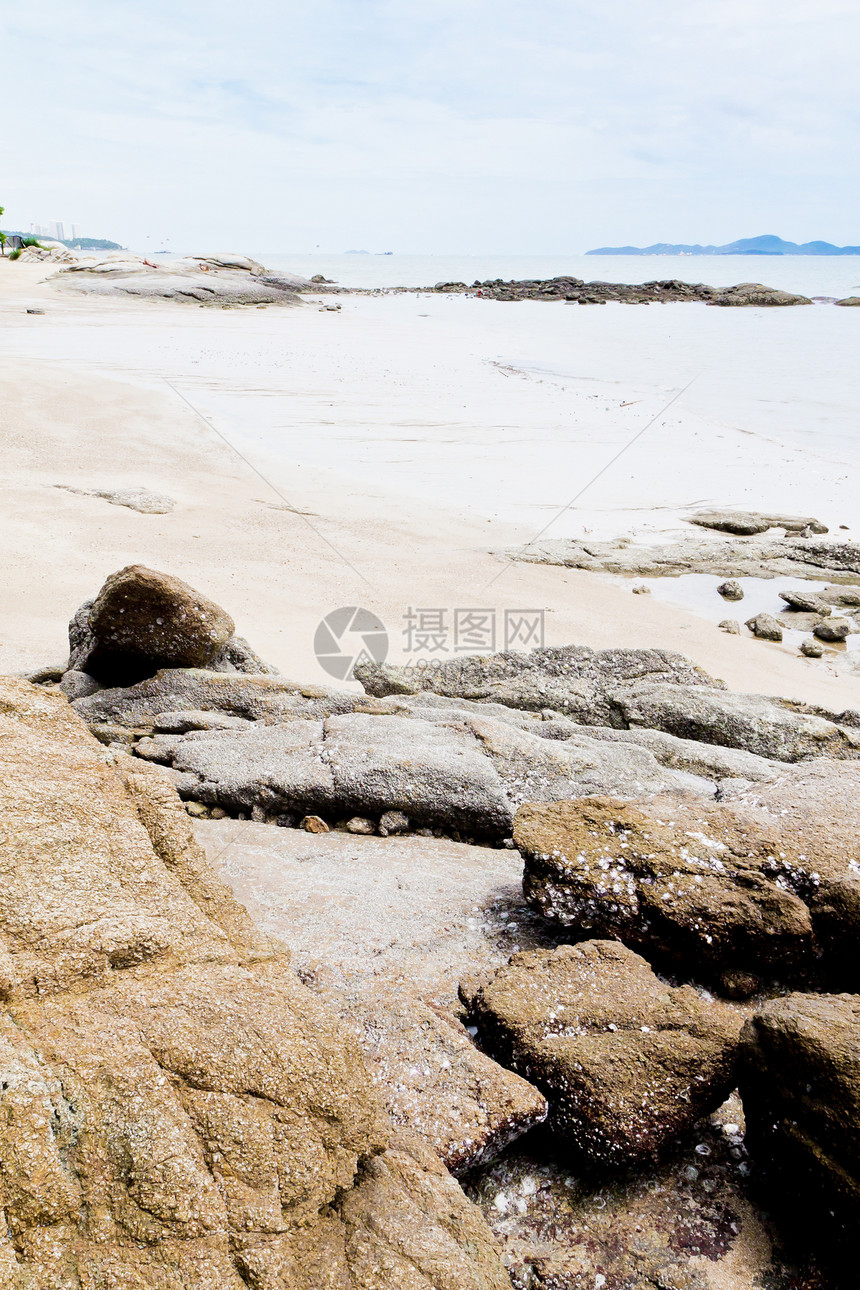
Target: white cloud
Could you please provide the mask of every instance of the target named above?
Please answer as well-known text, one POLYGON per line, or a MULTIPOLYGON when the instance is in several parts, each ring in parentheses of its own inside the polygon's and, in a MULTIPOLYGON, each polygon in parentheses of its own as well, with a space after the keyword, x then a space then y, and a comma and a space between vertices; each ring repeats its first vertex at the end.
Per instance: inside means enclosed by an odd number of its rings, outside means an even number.
POLYGON ((173 244, 293 249, 366 245, 404 250, 574 251, 607 241, 723 240, 764 231, 858 242, 854 65, 860 22, 856 4, 832 0, 742 0, 659 0, 646 6, 631 0, 347 0, 230 0, 111 3, 106 0, 44 0, 37 24, 22 16, 7 18, 0 60, 4 92, 4 154, 0 196, 12 224, 59 217, 135 245, 171 236, 173 244))

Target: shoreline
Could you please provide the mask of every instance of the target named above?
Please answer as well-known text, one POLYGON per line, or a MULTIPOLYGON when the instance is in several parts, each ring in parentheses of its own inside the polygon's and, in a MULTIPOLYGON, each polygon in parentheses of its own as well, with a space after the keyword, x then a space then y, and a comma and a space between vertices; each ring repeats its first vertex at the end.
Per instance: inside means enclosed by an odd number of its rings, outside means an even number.
MULTIPOLYGON (((283 311, 213 313, 164 305, 70 299, 41 283, 42 265, 0 277, 0 324, 6 333, 2 371, 7 468, 1 507, 7 554, 0 668, 17 672, 59 659, 66 649, 61 624, 113 570, 137 561, 176 574, 231 607, 258 649, 288 676, 326 681, 313 653, 313 633, 323 615, 345 604, 362 604, 381 617, 389 632, 392 661, 404 661, 401 634, 409 607, 546 609, 546 643, 673 648, 742 691, 776 694, 838 710, 860 706, 860 679, 833 676, 782 647, 726 635, 701 617, 631 592, 595 574, 525 565, 505 568, 489 551, 524 539, 531 516, 483 515, 479 506, 468 509, 469 479, 431 481, 432 504, 404 490, 414 456, 384 470, 372 460, 360 469, 345 450, 367 432, 369 411, 382 458, 397 441, 424 440, 423 470, 432 473, 435 441, 451 434, 450 421, 428 429, 421 402, 444 378, 434 366, 460 345, 462 318, 452 325, 449 302, 441 302, 429 334, 414 317, 401 352, 392 347, 404 318, 372 301, 354 316, 321 314, 312 306, 283 311), (230 388, 231 371, 199 377, 189 361, 179 390, 206 394, 195 402, 217 428, 221 417, 232 441, 305 516, 291 512, 165 383, 159 369, 191 352, 212 363, 231 350, 238 364, 263 338, 280 367, 256 363, 230 388), (178 503, 170 515, 146 515, 54 488, 58 484, 80 487, 146 487, 178 503), (280 427, 280 453, 254 433, 254 416, 267 405, 294 409, 293 424, 280 427), (323 466, 325 448, 347 457, 336 474, 323 466), (402 383, 423 362, 424 386, 402 383), (21 319, 27 307, 45 308, 46 316, 21 319), (237 424, 236 408, 244 403, 249 423, 237 424)), ((483 384, 469 392, 468 415, 486 405, 491 382, 507 416, 538 401, 538 415, 571 399, 569 378, 547 391, 548 377, 499 376, 475 345, 433 401, 445 413, 451 412, 463 373, 483 373, 483 384)), ((493 444, 493 404, 473 445, 476 479, 493 444)), ((489 306, 489 346, 507 340, 503 318, 489 306)), ((579 386, 577 404, 595 400, 579 386)), ((652 524, 675 520, 655 510, 652 524)), ((525 341, 540 348, 541 334, 525 341)))

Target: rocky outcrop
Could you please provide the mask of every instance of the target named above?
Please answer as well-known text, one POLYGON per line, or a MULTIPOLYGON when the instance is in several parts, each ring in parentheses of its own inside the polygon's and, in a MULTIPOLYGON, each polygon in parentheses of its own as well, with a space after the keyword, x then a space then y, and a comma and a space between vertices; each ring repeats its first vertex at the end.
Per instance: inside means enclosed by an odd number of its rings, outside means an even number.
POLYGON ((547 280, 497 280, 475 281, 469 288, 464 282, 439 282, 432 290, 442 293, 467 293, 500 301, 531 300, 563 300, 569 303, 590 304, 604 304, 608 302, 639 304, 698 301, 713 305, 738 306, 780 306, 813 303, 809 298, 754 283, 745 283, 727 288, 719 288, 673 280, 655 281, 637 285, 597 281, 589 282, 573 277, 561 276, 547 280))
POLYGON ((860 932, 860 867, 857 856, 857 808, 853 797, 860 789, 860 767, 823 760, 793 770, 771 783, 747 787, 720 803, 680 797, 625 804, 598 799, 522 807, 517 815, 513 836, 525 859, 524 888, 528 901, 556 925, 567 928, 573 936, 611 935, 657 959, 678 965, 690 976, 717 981, 724 991, 742 997, 773 981, 814 982, 821 976, 851 989, 859 982, 850 947, 860 932))
POLYGON ((855 543, 818 542, 800 537, 736 540, 697 539, 691 538, 655 546, 635 545, 625 538, 600 541, 573 539, 547 539, 501 553, 508 559, 631 576, 678 576, 691 573, 700 573, 733 579, 743 576, 764 577, 792 576, 819 580, 824 572, 841 574, 846 582, 856 582, 860 569, 860 547, 855 543))
POLYGON ((65 293, 106 296, 120 296, 209 305, 298 304, 298 291, 311 285, 306 279, 288 275, 270 275, 261 264, 245 256, 211 256, 189 257, 156 263, 128 252, 115 252, 100 258, 72 256, 68 264, 49 280, 54 288, 65 293))
POLYGON ((235 623, 223 609, 179 579, 134 564, 108 577, 92 604, 79 610, 70 624, 70 668, 86 672, 104 684, 128 684, 153 675, 161 667, 205 667, 213 662, 235 631, 235 623))
POLYGON ((689 517, 689 522, 697 526, 738 535, 756 535, 767 531, 772 528, 782 528, 786 533, 825 534, 829 528, 813 517, 802 517, 780 514, 726 510, 698 511, 689 517))
POLYGON ((746 1023, 742 1037, 741 1091, 747 1122, 749 1147, 760 1175, 801 1245, 816 1244, 838 1271, 853 1261, 860 1229, 860 999, 857 995, 793 995, 770 1002, 746 1023))
POLYGON ((393 1130, 371 1086, 360 1052, 330 1012, 300 983, 277 945, 254 929, 247 915, 206 864, 175 795, 150 767, 103 750, 60 697, 8 679, 0 684, 0 826, 3 832, 2 961, 0 1168, 6 1224, 0 1254, 5 1283, 17 1287, 98 1284, 171 1290, 235 1290, 249 1283, 263 1290, 316 1290, 325 1283, 361 1290, 385 1284, 411 1290, 502 1290, 508 1281, 484 1224, 433 1155, 414 1136, 393 1130))
POLYGON ((617 1168, 653 1156, 726 1099, 733 1086, 740 1018, 722 1003, 706 1003, 691 987, 671 988, 657 978, 646 961, 617 942, 595 940, 551 950, 519 953, 468 1001, 485 1047, 544 1091, 550 1103, 549 1131, 582 1161, 617 1168))

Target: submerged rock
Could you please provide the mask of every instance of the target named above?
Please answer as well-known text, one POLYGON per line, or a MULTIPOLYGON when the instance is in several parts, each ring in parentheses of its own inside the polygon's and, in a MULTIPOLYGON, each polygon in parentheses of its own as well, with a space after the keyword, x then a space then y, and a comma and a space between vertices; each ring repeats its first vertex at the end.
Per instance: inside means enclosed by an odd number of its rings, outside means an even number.
POLYGON ((551 950, 519 953, 468 1001, 484 1045, 492 1054, 538 1086, 550 1101, 549 1128, 553 1145, 589 1163, 618 1168, 652 1157, 724 1100, 733 1087, 736 1048, 742 1020, 722 1003, 707 1003, 691 987, 671 988, 657 978, 645 960, 616 942, 595 940, 551 950))

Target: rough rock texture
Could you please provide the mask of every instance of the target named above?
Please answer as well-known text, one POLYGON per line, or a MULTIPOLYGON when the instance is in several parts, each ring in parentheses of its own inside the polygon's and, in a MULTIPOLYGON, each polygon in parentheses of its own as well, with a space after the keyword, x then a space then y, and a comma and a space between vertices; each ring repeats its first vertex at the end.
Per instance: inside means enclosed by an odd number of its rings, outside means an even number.
POLYGON ((726 1099, 733 1086, 740 1017, 723 1003, 706 1003, 692 987, 671 988, 659 980, 645 960, 615 941, 595 940, 551 950, 522 952, 478 989, 470 1004, 485 1048, 539 1087, 550 1101, 550 1134, 582 1160, 617 1168, 653 1156, 726 1099))
POLYGON ((646 679, 681 685, 715 684, 712 678, 681 655, 665 650, 612 649, 597 651, 583 645, 537 649, 528 653, 510 652, 448 660, 436 667, 420 669, 384 664, 367 663, 356 666, 355 674, 369 694, 376 697, 419 694, 427 690, 439 695, 502 704, 531 711, 554 710, 586 724, 614 725, 612 708, 605 695, 616 687, 646 679))
POLYGON ((470 288, 463 282, 437 283, 431 290, 447 293, 468 293, 500 301, 531 300, 561 300, 583 304, 604 304, 611 301, 633 304, 700 301, 712 305, 741 306, 780 306, 812 303, 811 299, 755 283, 744 283, 726 288, 716 288, 703 284, 692 284, 676 280, 662 280, 639 284, 626 284, 598 281, 589 282, 569 276, 562 276, 547 280, 497 280, 475 281, 470 288))
POLYGON ((791 609, 824 616, 828 616, 832 611, 830 605, 825 602, 819 594, 801 589, 790 588, 780 591, 779 595, 791 609))
POLYGON ((602 1177, 596 1183, 524 1139, 467 1185, 468 1194, 478 1203, 500 1244, 515 1290, 725 1290, 835 1290, 814 1262, 787 1260, 776 1228, 751 1202, 747 1193, 749 1166, 744 1145, 743 1114, 737 1095, 696 1126, 677 1154, 658 1164, 643 1162, 633 1176, 602 1177))
POLYGON ((68 485, 55 485, 55 487, 74 494, 102 499, 114 505, 125 507, 143 514, 167 514, 172 512, 176 503, 170 498, 161 494, 157 494, 142 488, 108 489, 75 487, 68 485))
POLYGON ((6 1224, 0 1254, 5 1284, 20 1290, 126 1287, 145 1290, 320 1290, 376 1290, 383 1284, 408 1290, 503 1290, 507 1280, 482 1221, 441 1166, 414 1136, 392 1134, 355 1045, 208 868, 190 832, 188 819, 157 771, 101 749, 60 696, 43 693, 18 680, 0 681, 0 813, 5 867, 0 915, 3 1011, 0 1017, 0 1170, 6 1224))
POLYGON ((322 996, 358 1041, 373 1081, 393 1122, 417 1133, 455 1175, 469 1171, 497 1157, 513 1141, 547 1117, 547 1101, 536 1088, 477 1049, 463 1025, 453 1015, 393 985, 363 982, 322 996))
POLYGON ((745 625, 757 638, 781 643, 783 636, 782 624, 770 613, 760 613, 747 620, 745 625))
POLYGON ((844 641, 855 627, 849 619, 842 617, 830 616, 817 623, 813 630, 815 636, 822 640, 831 642, 844 641))
POLYGON ((138 756, 167 764, 183 778, 177 783, 183 796, 243 814, 255 808, 268 814, 318 814, 335 822, 357 815, 378 820, 381 830, 389 828, 382 818, 399 812, 412 827, 442 827, 463 836, 496 839, 509 837, 515 807, 524 800, 550 800, 601 791, 631 798, 680 786, 712 795, 713 784, 661 766, 651 752, 635 746, 623 747, 572 735, 563 741, 544 739, 503 722, 465 712, 431 710, 427 719, 352 712, 317 721, 298 719, 273 725, 258 724, 242 729, 195 731, 184 735, 157 734, 134 745, 138 756))
POLYGON ((287 275, 269 275, 262 265, 244 256, 215 256, 187 257, 157 264, 128 252, 116 252, 101 259, 77 258, 49 280, 56 290, 77 294, 122 296, 200 304, 222 305, 298 303, 297 291, 310 285, 305 279, 287 275))
POLYGON ((743 512, 727 510, 697 512, 689 517, 689 522, 698 526, 739 535, 754 535, 765 532, 772 528, 781 528, 787 532, 815 534, 823 534, 828 532, 828 528, 815 518, 753 512, 743 512))
POLYGON ((841 1269, 853 1262, 860 1231, 860 1001, 856 995, 794 995, 770 1002, 745 1024, 742 1039, 741 1087, 751 1153, 769 1187, 768 1192, 800 1240, 817 1248, 841 1269), (780 1185, 788 1177, 791 1186, 780 1185))
POLYGON ((194 829, 216 871, 267 934, 287 941, 300 974, 315 977, 324 966, 326 982, 346 991, 355 982, 392 984, 450 1012, 457 1009, 457 984, 463 977, 504 965, 517 949, 554 944, 544 919, 527 908, 522 893, 522 861, 514 849, 471 846, 444 838, 423 836, 363 837, 336 831, 321 835, 227 818, 195 821, 194 829))
POLYGON ((725 578, 794 576, 820 580, 823 571, 844 574, 844 581, 855 582, 860 569, 860 547, 855 543, 818 542, 798 537, 758 540, 753 539, 728 541, 687 539, 650 547, 635 545, 625 538, 602 541, 571 539, 548 539, 502 553, 509 559, 634 576, 676 576, 692 573, 704 573, 725 578))
POLYGON ((771 783, 746 786, 725 801, 712 803, 681 796, 628 805, 601 799, 522 807, 516 816, 514 838, 525 858, 524 890, 531 905, 573 935, 612 935, 655 956, 682 965, 686 973, 717 981, 724 990, 737 995, 749 994, 771 980, 814 981, 820 976, 853 988, 860 980, 852 948, 860 931, 860 876, 857 795, 860 791, 860 766, 823 760, 793 769, 771 783))
POLYGON ((732 601, 738 601, 744 598, 744 592, 740 583, 734 579, 728 579, 717 587, 717 592, 727 600, 732 601))
POLYGON ((161 667, 200 667, 210 665, 234 633, 235 623, 225 611, 179 579, 136 565, 124 568, 108 578, 88 610, 78 611, 70 626, 70 668, 85 671, 106 684, 128 684, 151 676, 161 667))

